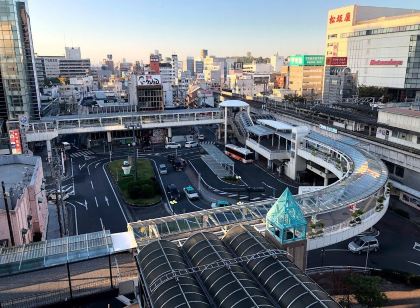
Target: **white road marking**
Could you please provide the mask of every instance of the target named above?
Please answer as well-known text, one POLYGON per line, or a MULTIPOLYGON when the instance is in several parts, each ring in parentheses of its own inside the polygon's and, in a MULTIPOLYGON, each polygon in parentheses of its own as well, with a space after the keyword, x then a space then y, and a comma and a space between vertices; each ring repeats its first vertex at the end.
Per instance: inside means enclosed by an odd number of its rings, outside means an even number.
POLYGON ((420 267, 420 263, 413 262, 411 261, 406 261, 414 265, 416 265, 420 267))
MULTIPOLYGON (((165 186, 163 182, 161 177, 160 172, 157 172, 161 185, 161 186, 164 191, 165 196, 167 201, 167 203, 170 207, 170 202, 166 192, 165 190, 165 186)), ((171 215, 173 215, 175 213, 174 208, 175 207, 170 208, 172 209, 173 213, 170 211, 166 211, 171 215)), ((156 170, 159 170, 155 161, 156 160, 151 159, 153 162, 155 166, 156 170)), ((165 209, 167 209, 166 206, 165 209)))
POLYGON ((105 197, 105 201, 108 207, 109 207, 109 201, 106 195, 105 197))
POLYGON ((101 223, 102 230, 105 230, 103 222, 101 217, 98 219, 100 219, 100 223, 101 223))
POLYGON ((120 202, 115 191, 111 182, 104 168, 105 168, 105 164, 103 164, 102 167, 103 170, 110 186, 112 191, 113 191, 115 197, 122 213, 125 220, 128 224, 128 220, 124 212, 120 202))
POLYGON ((254 163, 253 165, 254 165, 263 171, 268 175, 272 177, 274 179, 287 186, 291 187, 298 188, 298 186, 296 186, 286 183, 279 179, 275 177, 271 174, 265 170, 257 164, 254 163))
POLYGON ((204 209, 199 206, 195 204, 187 197, 188 198, 186 198, 189 203, 196 208, 200 210, 202 210, 204 209))
POLYGON ((79 164, 79 170, 83 169, 83 167, 87 164, 85 163, 82 165, 79 164))
POLYGON ((82 203, 78 201, 74 201, 77 203, 84 207, 85 207, 86 210, 88 210, 87 206, 87 202, 85 199, 85 203, 82 203))
POLYGON ((97 207, 99 207, 96 196, 93 198, 95 198, 95 202, 97 207))
POLYGON ((67 201, 66 200, 66 204, 70 204, 74 209, 75 226, 76 235, 80 234, 78 232, 78 227, 77 214, 77 210, 75 205, 67 201))
POLYGON ((237 194, 229 194, 228 197, 232 198, 233 197, 237 196, 237 194))
POLYGON ((90 180, 91 186, 94 191, 94 187, 92 181, 92 180, 90 180))
POLYGON ((101 163, 99 162, 95 164, 95 168, 96 170, 97 166, 101 163))
POLYGON ((254 201, 259 200, 262 198, 260 197, 253 197, 255 198, 251 198, 250 201, 254 201))

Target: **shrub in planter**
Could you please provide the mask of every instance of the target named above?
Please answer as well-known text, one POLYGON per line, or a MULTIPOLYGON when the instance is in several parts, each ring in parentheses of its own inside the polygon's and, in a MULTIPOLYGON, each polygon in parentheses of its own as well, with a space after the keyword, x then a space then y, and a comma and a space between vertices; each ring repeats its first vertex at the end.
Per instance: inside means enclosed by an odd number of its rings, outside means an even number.
POLYGON ((378 203, 380 203, 380 204, 384 202, 385 198, 384 196, 381 196, 377 198, 378 203))
POLYGON ((357 217, 353 220, 357 223, 355 224, 361 224, 361 220, 362 221, 360 217, 357 217))
POLYGON ((358 209, 356 211, 352 213, 352 217, 357 218, 363 214, 364 212, 362 211, 364 210, 358 209))
POLYGON ((155 193, 155 188, 152 184, 148 183, 146 183, 142 185, 141 193, 141 197, 146 198, 151 198, 155 196, 156 192, 155 193))
POLYGON ((351 227, 355 226, 357 224, 355 220, 354 219, 350 221, 349 224, 351 227))
POLYGON ((142 185, 139 183, 131 183, 129 187, 128 188, 128 194, 131 199, 137 199, 142 197, 142 185))

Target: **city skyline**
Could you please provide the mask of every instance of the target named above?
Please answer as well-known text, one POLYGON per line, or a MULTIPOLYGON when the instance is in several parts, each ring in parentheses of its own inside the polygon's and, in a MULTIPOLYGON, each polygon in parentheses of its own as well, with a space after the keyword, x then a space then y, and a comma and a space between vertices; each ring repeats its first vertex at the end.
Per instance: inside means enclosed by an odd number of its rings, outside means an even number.
MULTIPOLYGON (((65 46, 80 46, 83 58, 92 58, 92 64, 98 64, 108 54, 113 54, 115 60, 120 61, 125 57, 127 61, 146 60, 155 49, 167 57, 176 52, 182 61, 188 56, 198 56, 201 48, 208 49, 210 55, 227 56, 240 56, 249 51, 255 56, 268 57, 277 52, 282 55, 301 54, 323 54, 328 9, 354 4, 354 1, 324 1, 315 4, 310 1, 302 1, 298 8, 289 3, 267 1, 265 6, 253 0, 242 1, 240 6, 233 2, 226 3, 219 0, 212 2, 213 12, 203 3, 187 0, 174 7, 164 1, 154 1, 153 5, 144 1, 125 1, 115 6, 107 5, 110 1, 91 1, 87 3, 80 0, 70 2, 63 0, 54 1, 48 0, 29 1, 35 53, 39 55, 63 55, 65 46), (197 14, 197 12, 208 12, 205 14, 197 14), (293 9, 296 14, 289 14, 293 9), (234 37, 235 44, 231 44, 234 37)), ((413 1, 402 4, 395 0, 375 1, 358 1, 359 5, 398 7, 420 9, 420 3, 413 1)))

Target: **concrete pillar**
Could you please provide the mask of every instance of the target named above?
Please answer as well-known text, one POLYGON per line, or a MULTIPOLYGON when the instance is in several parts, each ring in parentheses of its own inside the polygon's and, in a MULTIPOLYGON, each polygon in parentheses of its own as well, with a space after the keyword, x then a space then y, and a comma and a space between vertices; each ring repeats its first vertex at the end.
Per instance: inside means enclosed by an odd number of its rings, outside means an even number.
POLYGON ((273 162, 271 160, 267 160, 267 168, 271 170, 272 170, 273 166, 273 162))
POLYGON ((221 140, 221 125, 219 124, 217 129, 218 133, 218 140, 221 140))
POLYGON ((168 133, 168 137, 171 138, 172 136, 172 128, 170 127, 169 126, 167 130, 168 133))
POLYGON ((225 125, 224 130, 225 128, 224 135, 224 143, 227 144, 227 107, 225 107, 224 118, 225 116, 224 123, 224 127, 225 125))
POLYGON ((107 140, 108 142, 112 142, 112 136, 111 131, 107 131, 107 140))
POLYGON ((324 180, 324 186, 328 186, 328 177, 325 177, 324 180))
POLYGON ((47 150, 47 157, 49 162, 51 162, 52 158, 52 151, 51 140, 46 140, 47 150))

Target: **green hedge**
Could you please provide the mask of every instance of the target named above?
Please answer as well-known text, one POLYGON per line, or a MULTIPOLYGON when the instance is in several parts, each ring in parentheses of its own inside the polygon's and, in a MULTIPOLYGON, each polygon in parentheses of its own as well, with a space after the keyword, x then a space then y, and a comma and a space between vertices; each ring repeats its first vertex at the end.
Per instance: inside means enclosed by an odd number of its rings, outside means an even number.
POLYGON ((121 167, 124 160, 116 160, 108 164, 108 168, 115 182, 117 183, 121 193, 126 202, 133 205, 144 206, 155 204, 161 200, 160 187, 154 175, 153 167, 151 161, 146 159, 137 159, 137 182, 134 177, 135 171, 134 166, 132 167, 130 175, 126 176, 124 174, 121 167))

